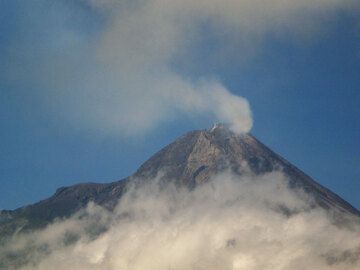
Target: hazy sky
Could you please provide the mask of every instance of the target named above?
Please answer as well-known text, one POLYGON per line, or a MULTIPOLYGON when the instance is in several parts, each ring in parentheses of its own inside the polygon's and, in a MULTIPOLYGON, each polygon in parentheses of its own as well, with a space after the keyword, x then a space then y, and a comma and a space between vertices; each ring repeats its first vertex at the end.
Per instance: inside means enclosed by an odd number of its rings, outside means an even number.
POLYGON ((360 209, 360 10, 357 1, 332 0, 268 1, 233 0, 173 1, 150 0, 146 1, 82 1, 18 1, 4 0, 0 5, 0 209, 10 209, 34 202, 49 196, 59 187, 80 182, 108 182, 126 177, 151 155, 188 130, 208 128, 214 121, 226 121, 237 131, 251 131, 257 138, 325 186, 336 192, 355 206, 360 209))

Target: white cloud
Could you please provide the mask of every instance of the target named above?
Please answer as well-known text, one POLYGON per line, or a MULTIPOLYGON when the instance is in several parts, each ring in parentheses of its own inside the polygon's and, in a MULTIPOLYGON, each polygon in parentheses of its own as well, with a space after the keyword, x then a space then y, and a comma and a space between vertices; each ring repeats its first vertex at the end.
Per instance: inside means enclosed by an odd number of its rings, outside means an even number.
POLYGON ((283 174, 275 172, 260 176, 236 176, 226 173, 216 176, 214 180, 190 192, 170 185, 159 189, 158 182, 149 180, 139 189, 131 188, 122 198, 113 214, 99 207, 90 204, 86 210, 65 221, 56 223, 41 231, 27 235, 18 236, 13 239, 16 246, 8 245, 8 250, 16 251, 25 246, 38 247, 47 247, 47 252, 38 251, 30 257, 30 262, 22 269, 72 269, 76 270, 89 269, 127 269, 132 270, 155 269, 163 270, 172 269, 235 269, 258 270, 271 269, 275 270, 320 269, 345 269, 354 270, 360 267, 360 227, 358 223, 351 228, 335 226, 323 209, 309 207, 311 200, 302 192, 288 189, 283 174), (109 229, 94 240, 89 232, 103 226, 109 229), (74 235, 79 240, 69 245, 64 245, 65 236, 74 235), (289 216, 282 211, 282 207, 287 207, 293 214, 289 216))
POLYGON ((245 56, 249 50, 254 50, 266 35, 273 34, 280 35, 284 33, 301 42, 306 37, 310 35, 314 36, 326 25, 326 21, 340 9, 349 7, 354 2, 343 0, 293 1, 273 0, 269 1, 231 0, 204 0, 194 1, 184 0, 104 1, 81 1, 90 4, 95 15, 104 18, 104 23, 94 31, 88 31, 87 26, 77 27, 76 22, 87 16, 77 10, 80 6, 63 4, 28 6, 26 11, 33 15, 23 20, 23 30, 34 34, 16 41, 11 52, 12 60, 8 69, 16 79, 34 82, 47 106, 77 127, 89 129, 100 130, 104 133, 130 135, 140 134, 150 130, 162 123, 184 115, 190 115, 195 118, 205 115, 211 115, 219 121, 228 123, 236 132, 246 132, 250 130, 253 122, 249 105, 245 99, 235 94, 213 78, 188 78, 174 67, 178 61, 191 62, 192 47, 206 36, 213 35, 219 42, 212 54, 219 58, 225 57, 229 62, 233 57, 245 56))

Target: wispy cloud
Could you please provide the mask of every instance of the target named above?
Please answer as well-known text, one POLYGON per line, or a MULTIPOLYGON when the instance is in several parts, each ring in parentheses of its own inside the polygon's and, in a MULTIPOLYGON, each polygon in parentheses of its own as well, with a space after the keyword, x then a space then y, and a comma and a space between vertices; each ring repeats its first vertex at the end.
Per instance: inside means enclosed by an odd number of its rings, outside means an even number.
POLYGON ((235 132, 246 132, 251 129, 253 121, 249 104, 244 98, 236 95, 222 84, 220 80, 210 77, 195 78, 186 76, 174 68, 179 60, 191 63, 194 45, 206 36, 212 35, 218 39, 218 45, 212 54, 226 58, 228 62, 237 54, 244 55, 258 46, 266 35, 273 34, 279 35, 286 34, 299 41, 308 36, 315 36, 326 24, 326 20, 332 16, 340 9, 351 7, 353 1, 328 0, 310 1, 306 0, 294 1, 252 1, 248 0, 228 1, 209 0, 193 1, 165 1, 159 0, 137 1, 81 1, 75 2, 61 1, 51 4, 41 0, 35 5, 21 4, 18 11, 17 25, 6 54, 7 76, 24 86, 29 85, 51 110, 80 128, 100 130, 106 133, 125 135, 141 134, 152 129, 162 123, 186 115, 193 117, 209 116, 219 121, 228 123, 235 132), (234 46, 237 48, 229 53, 227 49, 234 46))

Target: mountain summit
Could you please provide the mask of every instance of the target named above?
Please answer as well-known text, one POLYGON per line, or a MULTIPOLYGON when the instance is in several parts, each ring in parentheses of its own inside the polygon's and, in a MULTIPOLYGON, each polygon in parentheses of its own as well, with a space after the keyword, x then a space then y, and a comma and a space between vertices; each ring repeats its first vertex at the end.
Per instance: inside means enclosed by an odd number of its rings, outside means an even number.
POLYGON ((208 181, 214 176, 222 171, 229 170, 240 175, 248 173, 259 175, 274 171, 281 171, 287 179, 289 188, 301 189, 311 196, 316 205, 340 215, 345 214, 360 216, 359 211, 331 191, 316 182, 300 170, 272 151, 250 134, 236 134, 223 125, 218 124, 208 130, 199 130, 190 132, 182 136, 161 150, 144 163, 133 175, 119 181, 106 184, 88 183, 78 184, 73 186, 59 188, 53 196, 34 204, 22 207, 13 211, 3 210, 0 215, 0 236, 9 235, 14 232, 20 230, 24 231, 43 227, 57 218, 68 217, 92 201, 111 210, 125 191, 127 184, 140 180, 144 181, 157 177, 164 181, 172 181, 178 186, 184 186, 190 189, 196 188, 196 186, 208 181))
POLYGON ((316 182, 310 177, 281 157, 272 151, 250 134, 236 134, 221 124, 216 124, 211 129, 189 132, 164 148, 144 163, 134 175, 135 178, 153 178, 162 172, 162 177, 167 180, 172 179, 179 185, 184 185, 192 188, 207 181, 216 174, 227 169, 229 169, 236 174, 251 173, 258 175, 274 171, 283 171, 289 182, 289 187, 302 189, 306 192, 312 195, 316 202, 322 207, 326 209, 335 209, 357 215, 359 215, 359 211, 337 195, 316 182))

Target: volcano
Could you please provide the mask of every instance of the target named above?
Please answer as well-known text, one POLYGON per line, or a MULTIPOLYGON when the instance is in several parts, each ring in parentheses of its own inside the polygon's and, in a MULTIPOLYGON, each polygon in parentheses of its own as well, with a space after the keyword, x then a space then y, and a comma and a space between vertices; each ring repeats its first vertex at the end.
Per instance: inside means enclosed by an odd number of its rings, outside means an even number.
POLYGON ((0 216, 0 234, 1 238, 9 236, 15 232, 32 230, 42 228, 56 219, 68 217, 87 205, 90 201, 112 210, 126 190, 129 183, 148 181, 156 177, 164 182, 172 182, 177 186, 185 187, 191 190, 202 184, 207 182, 217 174, 229 169, 237 175, 248 174, 261 175, 273 171, 280 171, 285 175, 289 188, 304 191, 313 200, 313 207, 321 207, 341 221, 347 220, 343 217, 360 217, 359 211, 337 195, 317 182, 283 158, 276 154, 250 134, 236 134, 223 125, 217 124, 212 129, 192 131, 180 137, 147 160, 134 174, 124 179, 107 184, 93 183, 83 183, 67 187, 60 187, 53 196, 39 202, 13 210, 2 210, 0 216))

